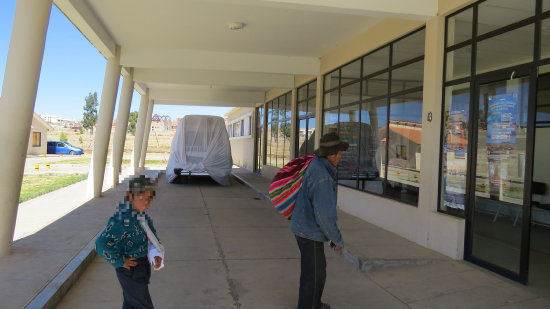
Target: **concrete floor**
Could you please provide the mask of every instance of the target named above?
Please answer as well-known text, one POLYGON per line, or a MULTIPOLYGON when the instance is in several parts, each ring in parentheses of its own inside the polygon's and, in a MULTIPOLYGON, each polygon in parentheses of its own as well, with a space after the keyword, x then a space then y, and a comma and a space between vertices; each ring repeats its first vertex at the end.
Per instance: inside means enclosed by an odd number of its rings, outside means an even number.
MULTIPOLYGON (((293 236, 288 229, 289 222, 285 220, 252 189, 237 182, 228 187, 220 187, 212 181, 198 179, 194 182, 177 185, 167 184, 162 176, 159 181, 157 194, 150 211, 160 238, 167 250, 166 268, 153 272, 150 288, 156 308, 295 308, 297 303, 299 270, 299 252, 293 236)), ((340 213, 340 223, 348 251, 342 257, 327 249, 328 278, 323 299, 335 308, 550 308, 550 302, 525 287, 461 261, 455 261, 344 213, 340 213), (349 262, 360 258, 359 266, 349 262)), ((80 279, 63 299, 57 308, 120 308, 122 301, 121 292, 113 268, 97 256, 80 279)), ((254 183, 261 187, 266 183, 258 179, 254 183)))

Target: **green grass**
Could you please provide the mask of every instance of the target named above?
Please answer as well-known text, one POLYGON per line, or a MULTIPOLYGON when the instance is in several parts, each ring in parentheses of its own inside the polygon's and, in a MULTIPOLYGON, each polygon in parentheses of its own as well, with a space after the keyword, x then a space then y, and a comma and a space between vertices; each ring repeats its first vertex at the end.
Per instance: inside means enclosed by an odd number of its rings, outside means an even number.
POLYGON ((19 201, 20 203, 39 196, 58 189, 78 182, 87 178, 87 174, 41 174, 39 175, 24 175, 19 201))
MULTIPOLYGON (((88 157, 86 158, 77 158, 59 161, 53 162, 50 163, 54 164, 90 164, 92 158, 88 157)), ((145 164, 154 165, 162 165, 167 163, 167 161, 163 160, 146 160, 145 164)), ((123 159, 122 162, 123 165, 129 165, 130 163, 130 159, 123 159)), ((109 158, 107 158, 106 164, 110 163, 109 162, 109 158)))
POLYGON ((90 164, 91 160, 91 158, 89 157, 84 157, 82 158, 77 158, 64 160, 51 162, 53 164, 90 164))

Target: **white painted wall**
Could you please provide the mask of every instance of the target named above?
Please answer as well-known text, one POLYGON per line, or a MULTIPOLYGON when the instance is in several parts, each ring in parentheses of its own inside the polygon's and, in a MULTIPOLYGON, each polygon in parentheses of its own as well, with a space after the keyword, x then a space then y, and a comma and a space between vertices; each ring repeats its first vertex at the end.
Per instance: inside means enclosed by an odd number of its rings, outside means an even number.
MULTIPOLYGON (((237 137, 230 138, 231 150, 232 158, 234 164, 247 169, 253 172, 254 162, 254 134, 249 135, 251 136, 237 137)), ((254 115, 254 108, 246 108, 238 107, 233 109, 227 113, 227 119, 226 124, 230 124, 237 120, 254 115)), ((254 119, 252 116, 252 131, 254 131, 254 119)))
POLYGON ((32 120, 31 129, 28 145, 27 151, 27 155, 39 155, 47 153, 47 135, 48 129, 39 118, 35 113, 32 120), (33 146, 33 132, 41 132, 41 145, 38 147, 33 146))

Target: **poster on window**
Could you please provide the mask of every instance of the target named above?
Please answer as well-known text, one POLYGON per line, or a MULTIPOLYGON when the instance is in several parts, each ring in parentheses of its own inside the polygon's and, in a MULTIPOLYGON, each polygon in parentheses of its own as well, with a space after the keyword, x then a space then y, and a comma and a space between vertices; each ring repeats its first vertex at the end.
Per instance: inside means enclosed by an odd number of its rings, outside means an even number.
POLYGON ((516 124, 518 105, 518 96, 517 92, 498 95, 493 95, 488 97, 487 124, 487 140, 486 142, 487 152, 489 187, 489 193, 492 198, 502 200, 505 187, 509 182, 508 171, 508 161, 510 154, 516 147, 516 124))

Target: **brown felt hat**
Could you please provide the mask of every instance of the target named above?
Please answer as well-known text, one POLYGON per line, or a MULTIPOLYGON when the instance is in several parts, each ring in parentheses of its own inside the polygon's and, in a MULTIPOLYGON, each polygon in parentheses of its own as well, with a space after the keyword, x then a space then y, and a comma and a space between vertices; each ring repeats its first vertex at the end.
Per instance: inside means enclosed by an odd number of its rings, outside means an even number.
POLYGON ((329 156, 338 153, 338 151, 344 151, 348 149, 349 145, 348 143, 340 140, 338 134, 332 132, 326 134, 321 137, 320 143, 320 147, 314 151, 314 154, 321 157, 329 156))

